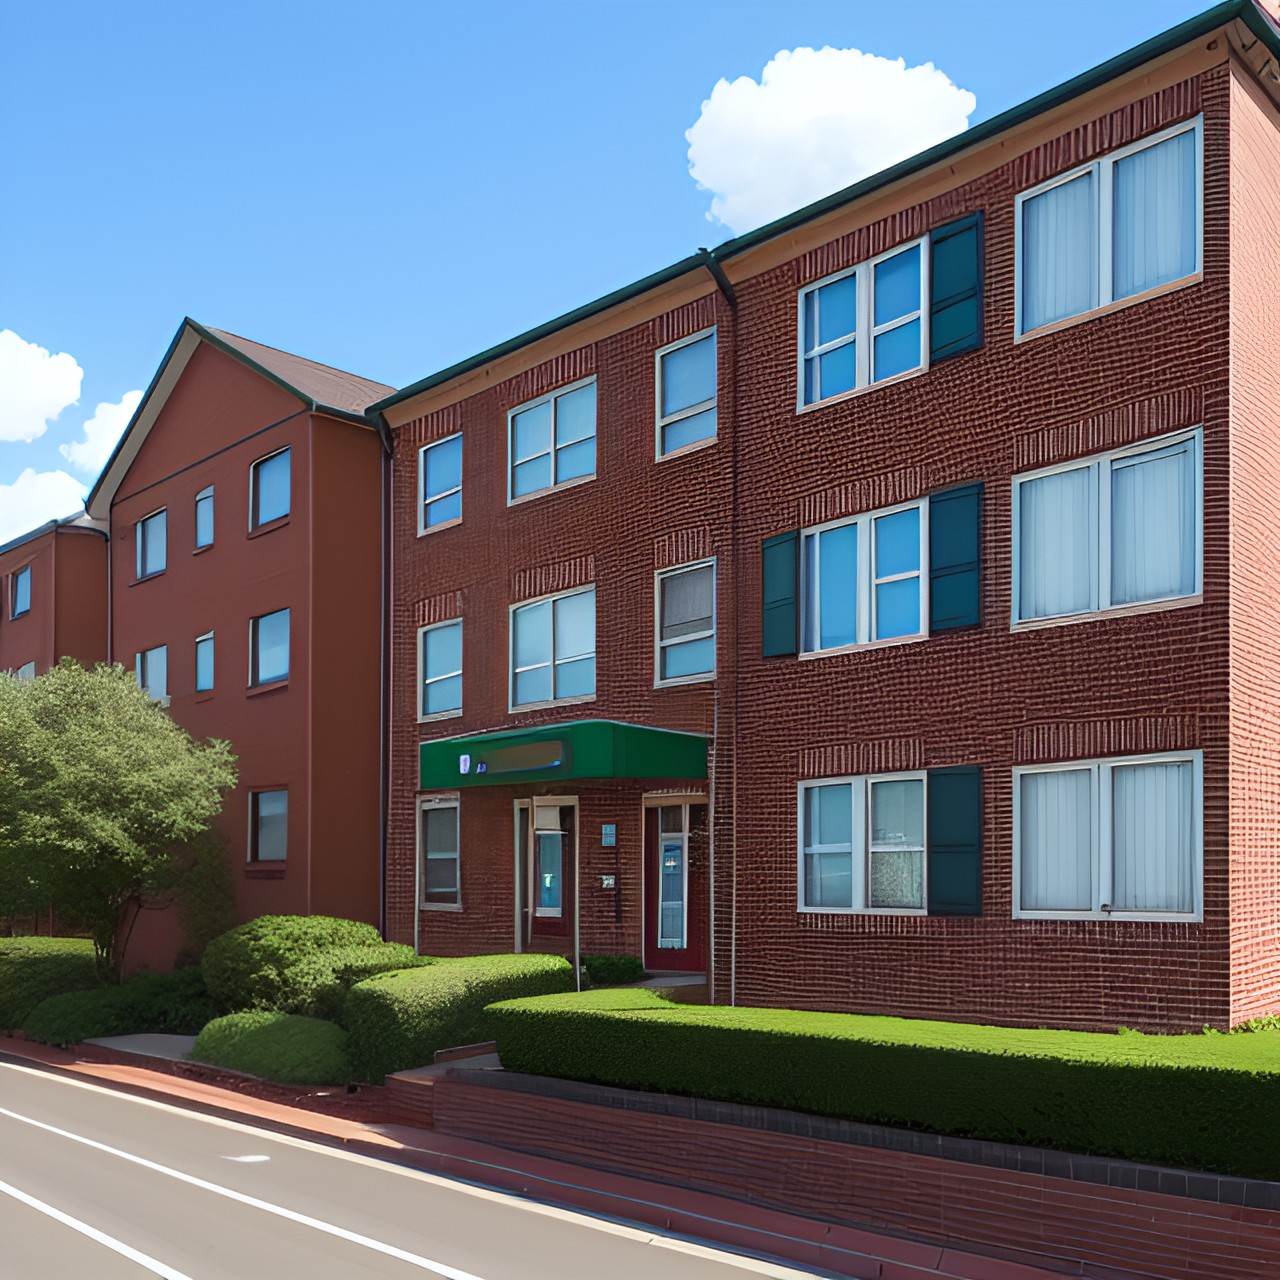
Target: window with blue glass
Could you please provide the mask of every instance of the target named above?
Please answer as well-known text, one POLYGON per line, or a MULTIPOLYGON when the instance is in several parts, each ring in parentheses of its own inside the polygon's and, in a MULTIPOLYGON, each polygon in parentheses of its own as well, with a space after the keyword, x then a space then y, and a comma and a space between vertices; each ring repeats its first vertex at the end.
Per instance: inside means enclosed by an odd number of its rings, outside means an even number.
POLYGON ((589 588, 516 606, 511 613, 510 705, 514 708, 572 698, 591 697, 595 695, 595 588, 589 588))
POLYGON ((928 633, 927 516, 922 502, 803 530, 801 552, 801 651, 819 652, 928 633))
POLYGON ((254 686, 286 680, 289 676, 289 645, 290 611, 288 608, 251 619, 250 636, 250 684, 254 686))
POLYGON ((197 493, 195 501, 195 545, 197 549, 211 546, 214 541, 214 487, 210 486, 197 493))
POLYGON ((31 568, 29 564, 13 575, 11 591, 11 619, 15 619, 30 611, 31 605, 31 568))
POLYGON ((594 477, 596 458, 596 382, 592 379, 559 391, 513 410, 509 416, 509 500, 515 500, 575 481, 594 477))
POLYGON ((890 252, 808 286, 800 292, 800 406, 811 405, 928 366, 928 286, 924 239, 890 252))
POLYGON ((715 670, 715 561, 706 561, 662 572, 657 575, 657 680, 659 684, 711 679, 715 670))
POLYGON ((162 509, 138 521, 135 527, 136 576, 140 580, 165 572, 167 562, 167 511, 162 509))
POLYGON ((424 628, 420 632, 421 658, 421 698, 419 712, 421 718, 460 714, 462 706, 462 621, 458 619, 424 628))
POLYGON ((681 340, 657 352, 657 454, 660 458, 689 446, 715 438, 717 426, 716 334, 714 330, 681 340))
POLYGON ((250 528, 255 529, 289 516, 291 507, 291 493, 290 474, 291 450, 287 448, 253 463, 250 469, 250 528))
POLYGON ((195 688, 197 692, 205 692, 214 690, 214 632, 209 632, 197 638, 195 642, 196 675, 195 688))
POLYGON ((419 533, 459 522, 462 516, 462 437, 459 433, 423 447, 419 453, 419 481, 420 503, 419 533))

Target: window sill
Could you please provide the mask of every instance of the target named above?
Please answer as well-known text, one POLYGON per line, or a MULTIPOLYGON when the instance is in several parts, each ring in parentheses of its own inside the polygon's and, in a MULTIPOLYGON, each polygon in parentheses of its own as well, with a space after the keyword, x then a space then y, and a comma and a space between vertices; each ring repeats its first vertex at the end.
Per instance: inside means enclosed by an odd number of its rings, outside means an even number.
POLYGON ((193 556, 203 554, 212 551, 214 548, 215 543, 210 543, 208 544, 194 547, 192 553, 193 556))
MULTIPOLYGON (((664 453, 656 453, 655 462, 660 463, 681 458, 716 445, 718 437, 713 435, 704 439, 694 441, 664 453)), ((659 424, 658 430, 661 431, 663 424, 659 424)))
POLYGON ((460 515, 460 517, 428 526, 419 526, 417 537, 422 537, 462 525, 463 519, 460 515))
POLYGON ((796 415, 800 416, 835 405, 847 402, 891 386, 897 385, 921 376, 929 371, 929 365, 927 359, 923 365, 885 379, 877 381, 807 404, 797 400, 796 415))
POLYGON ((31 610, 29 608, 10 615, 10 621, 15 621, 30 615, 31 610))
MULTIPOLYGON (((862 917, 866 916, 887 917, 928 917, 928 908, 835 908, 798 906, 797 913, 803 915, 832 915, 862 917)), ((967 919, 974 917, 954 917, 967 919)))
POLYGON ((134 587, 143 583, 154 580, 165 575, 166 570, 162 570, 141 577, 137 577, 127 585, 130 587, 134 587))
POLYGON ((1036 631, 1058 626, 1070 626, 1116 618, 1136 616, 1198 606, 1203 603, 1203 594, 1197 593, 1193 595, 1125 605, 1075 614, 1025 620, 1012 622, 1010 629, 1013 633, 1036 631))
POLYGON ((1014 339, 1015 344, 1021 344, 1083 324, 1095 319, 1115 313, 1165 295, 1203 282, 1203 270, 1196 273, 1090 310, 1077 315, 1061 319, 1025 332, 1015 332, 1014 339))
POLYGON ((918 643, 931 639, 930 633, 924 632, 908 636, 895 637, 833 648, 810 651, 802 651, 797 654, 798 661, 806 661, 827 658, 918 643))
POLYGON ((245 867, 243 876, 247 879, 270 880, 277 880, 286 878, 287 863, 283 861, 277 862, 251 863, 245 867))
POLYGON ((556 707, 586 704, 596 701, 597 694, 591 694, 524 704, 509 707, 509 714, 514 715, 556 707))
POLYGON ((214 696, 214 690, 202 690, 195 693, 193 701, 197 703, 203 703, 212 700, 214 696))
POLYGON ((418 715, 418 724, 424 724, 460 718, 463 714, 463 710, 459 707, 458 709, 422 715, 418 715))
POLYGON ((461 913, 463 909, 460 903, 451 904, 429 903, 421 903, 419 908, 421 911, 444 912, 461 913))
POLYGON ((598 478, 594 473, 588 476, 577 477, 534 492, 516 497, 509 497, 506 504, 509 508, 525 504, 562 491, 578 487, 593 482, 598 478))
POLYGON ((248 539, 253 539, 276 531, 288 525, 291 520, 291 515, 287 515, 250 529, 246 535, 248 539))
POLYGON ((289 678, 248 686, 246 690, 246 697, 255 697, 281 691, 287 689, 289 685, 289 678))
POLYGON ((677 687, 714 682, 716 676, 716 672, 709 672, 680 677, 665 679, 655 679, 654 688, 656 689, 677 687))
POLYGON ((1020 911, 1015 908, 1012 914, 1012 919, 1031 922, 1040 921, 1098 923, 1116 922, 1127 923, 1203 924, 1203 913, 1119 912, 1042 912, 1020 911))

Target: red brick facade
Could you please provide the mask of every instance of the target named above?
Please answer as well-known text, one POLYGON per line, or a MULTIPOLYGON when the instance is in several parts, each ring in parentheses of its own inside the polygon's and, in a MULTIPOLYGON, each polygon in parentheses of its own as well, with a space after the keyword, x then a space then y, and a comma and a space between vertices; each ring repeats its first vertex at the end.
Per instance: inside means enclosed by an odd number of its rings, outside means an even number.
MULTIPOLYGON (((413 940, 419 742, 591 716, 709 735, 711 979, 715 1001, 1064 1026, 1219 1027, 1280 1009, 1277 648, 1271 624, 1280 457, 1273 444, 1276 385, 1274 178, 1280 146, 1276 112, 1221 40, 1207 40, 1147 72, 1057 108, 950 165, 926 170, 725 258, 727 291, 694 263, 682 277, 402 400, 393 410, 391 747, 387 915, 390 937, 413 940), (1011 627, 1013 477, 1198 426, 1203 440, 1203 590, 1176 601, 1111 610, 1064 624, 1011 627), (1014 918, 1013 770, 1027 765, 1197 751, 1203 759, 1203 910, 1195 921, 1014 918), (981 482, 981 625, 922 638, 803 658, 761 656, 761 543, 772 536, 981 482), (1041 182, 1170 126, 1200 117, 1203 137, 1203 264, 1190 279, 1019 339, 1015 337, 1015 197, 1041 182), (981 914, 971 918, 797 911, 797 787, 803 780, 975 765, 983 768, 981 914), (796 411, 797 294, 804 286, 979 210, 984 217, 984 344, 913 377, 796 411), (508 712, 509 606, 591 582, 596 586, 597 696, 588 704, 508 712), (591 375, 598 383, 596 479, 507 504, 507 413, 533 397, 591 375), (654 688, 654 570, 707 557, 717 560, 716 681, 678 688, 654 688), (717 327, 719 420, 716 441, 678 457, 654 462, 654 355, 665 343, 713 325, 717 327), (463 715, 436 723, 418 723, 417 629, 454 616, 464 619, 463 715), (461 431, 463 520, 455 526, 418 534, 418 450, 461 431)), ((582 950, 640 951, 641 798, 664 788, 661 779, 628 784, 464 789, 461 802, 461 910, 418 912, 415 933, 424 952, 483 951, 509 945, 516 930, 512 801, 538 794, 580 794, 582 950), (599 823, 617 822, 617 847, 601 846, 599 823), (621 902, 596 885, 616 871, 621 902)))

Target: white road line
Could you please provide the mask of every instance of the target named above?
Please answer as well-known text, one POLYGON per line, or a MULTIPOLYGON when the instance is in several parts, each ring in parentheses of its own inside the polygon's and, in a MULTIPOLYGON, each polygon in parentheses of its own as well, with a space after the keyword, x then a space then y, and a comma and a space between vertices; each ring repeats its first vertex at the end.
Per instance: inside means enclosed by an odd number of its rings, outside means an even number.
MULTIPOLYGON (((428 1271, 433 1271, 446 1280, 482 1280, 474 1274, 406 1251, 380 1241, 171 1168, 7 1109, 0 1107, 0 1115, 27 1124, 201 1189, 353 1243, 428 1271)), ((181 1280, 189 1279, 166 1269, 162 1274, 181 1280)))
POLYGON ((143 1267, 166 1280, 192 1280, 189 1276, 112 1237, 5 1182, 0 1181, 0 1192, 11 1197, 48 1216, 143 1267))

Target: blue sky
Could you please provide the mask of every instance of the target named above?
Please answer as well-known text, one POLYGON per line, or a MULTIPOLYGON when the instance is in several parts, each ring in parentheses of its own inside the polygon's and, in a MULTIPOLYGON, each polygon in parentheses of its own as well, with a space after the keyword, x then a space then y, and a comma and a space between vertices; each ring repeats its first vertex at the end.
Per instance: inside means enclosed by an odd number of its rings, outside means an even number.
MULTIPOLYGON (((921 147, 941 125, 929 112, 975 124, 1207 8, 1203 0, 1085 0, 1045 7, 1009 1, 859 0, 565 0, 456 4, 404 0, 174 3, 155 0, 55 1, 0 9, 0 328, 18 336, 0 348, 0 541, 67 505, 68 485, 92 483, 96 461, 155 369, 184 315, 399 387, 732 234, 708 217, 712 196, 691 178, 687 137, 718 81, 760 77, 779 51, 832 46, 935 67, 976 102, 932 79, 928 90, 902 79, 905 104, 881 114, 914 128, 913 94, 943 93, 920 106, 921 147), (52 403, 66 404, 53 421, 38 416, 52 403)), ((857 166, 856 147, 881 132, 873 109, 843 101, 849 154, 829 155, 812 120, 829 118, 822 94, 857 96, 861 67, 832 58, 809 65, 791 58, 792 87, 762 98, 749 84, 722 95, 702 131, 707 169, 753 189, 732 208, 800 204, 802 175, 779 175, 771 160, 792 129, 814 160, 857 166), (752 138, 762 119, 771 139, 752 138)))

